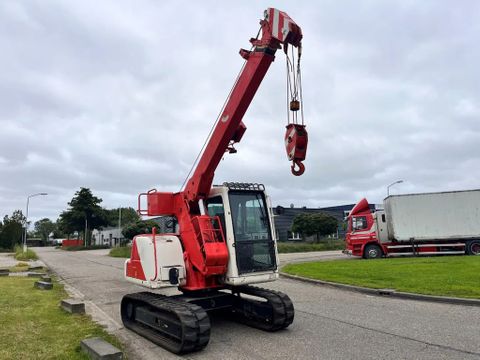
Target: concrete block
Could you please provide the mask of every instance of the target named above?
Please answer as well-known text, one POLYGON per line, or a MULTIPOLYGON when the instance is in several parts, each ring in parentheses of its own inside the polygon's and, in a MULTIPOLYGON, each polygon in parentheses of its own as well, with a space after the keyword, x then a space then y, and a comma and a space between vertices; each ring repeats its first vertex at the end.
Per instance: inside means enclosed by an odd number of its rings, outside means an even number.
POLYGON ((81 341, 81 349, 88 355, 90 359, 95 360, 123 360, 123 354, 120 350, 109 343, 100 338, 89 338, 81 341))
POLYGON ((66 311, 73 314, 84 314, 85 312, 85 306, 84 302, 78 300, 72 299, 65 299, 61 301, 61 307, 66 311))
POLYGON ((34 287, 39 289, 46 290, 51 290, 53 288, 53 284, 48 282, 38 281, 37 280, 34 284, 34 287))
POLYGON ((52 280, 51 277, 47 275, 43 275, 41 278, 41 281, 46 282, 50 282, 51 284, 52 280))
POLYGON ((41 266, 30 266, 29 268, 28 266, 28 271, 41 270, 44 268, 41 266))
POLYGON ((0 269, 0 276, 7 276, 9 275, 10 271, 9 269, 0 269))
POLYGON ((28 277, 36 277, 41 278, 43 276, 47 275, 46 273, 34 272, 29 272, 27 273, 28 277))

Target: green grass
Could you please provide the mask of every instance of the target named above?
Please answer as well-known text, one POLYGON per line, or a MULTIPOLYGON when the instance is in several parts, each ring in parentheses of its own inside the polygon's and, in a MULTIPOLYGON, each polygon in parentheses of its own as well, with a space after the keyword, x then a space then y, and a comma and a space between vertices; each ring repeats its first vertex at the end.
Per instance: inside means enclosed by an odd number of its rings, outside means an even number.
POLYGON ((33 285, 36 279, 21 277, 0 277, 0 317, 1 321, 0 332, 0 359, 88 359, 88 357, 80 351, 80 340, 89 337, 100 337, 120 348, 119 342, 91 320, 87 315, 71 315, 60 309, 59 304, 60 300, 68 297, 61 285, 54 283, 53 291, 35 290, 33 285))
POLYGON ((23 252, 23 246, 18 245, 16 246, 15 247, 15 259, 20 261, 37 260, 38 258, 36 253, 32 250, 28 248, 26 252, 23 252))
POLYGON ((126 258, 130 258, 131 248, 131 246, 128 246, 124 247, 120 247, 112 248, 110 251, 109 256, 113 257, 126 258))
POLYGON ((59 248, 66 251, 77 251, 94 250, 103 249, 107 249, 110 247, 107 245, 91 245, 89 246, 68 246, 65 247, 63 246, 59 248))
POLYGON ((437 256, 439 257, 398 258, 371 260, 341 260, 295 264, 284 266, 283 271, 290 274, 316 279, 373 288, 390 288, 405 292, 444 296, 471 298, 480 298, 480 256, 437 256))
POLYGON ((344 240, 330 240, 332 241, 327 241, 319 243, 293 242, 277 242, 278 252, 281 253, 310 252, 313 251, 340 250, 345 249, 345 244, 344 240))

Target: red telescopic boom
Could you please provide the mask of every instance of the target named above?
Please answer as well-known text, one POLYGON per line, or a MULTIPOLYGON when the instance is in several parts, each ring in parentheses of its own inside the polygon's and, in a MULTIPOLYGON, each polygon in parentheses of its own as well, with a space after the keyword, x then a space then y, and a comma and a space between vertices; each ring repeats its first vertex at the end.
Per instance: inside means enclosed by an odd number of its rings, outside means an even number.
MULTIPOLYGON (((242 119, 271 64, 274 60, 276 51, 282 45, 287 55, 288 45, 301 49, 302 32, 300 28, 286 13, 270 7, 265 12, 265 18, 260 21, 261 29, 261 37, 249 40, 252 44, 252 50, 241 49, 240 54, 246 61, 212 133, 192 176, 187 183, 184 192, 185 198, 190 204, 208 196, 213 180, 215 171, 225 152, 235 152, 233 145, 240 141, 246 129, 242 119)), ((301 169, 294 171, 292 164, 292 172, 296 175, 303 173, 304 167, 301 163, 305 158, 307 137, 304 125, 295 125, 295 134, 289 135, 291 131, 287 134, 288 140, 286 138, 288 158, 301 169)))

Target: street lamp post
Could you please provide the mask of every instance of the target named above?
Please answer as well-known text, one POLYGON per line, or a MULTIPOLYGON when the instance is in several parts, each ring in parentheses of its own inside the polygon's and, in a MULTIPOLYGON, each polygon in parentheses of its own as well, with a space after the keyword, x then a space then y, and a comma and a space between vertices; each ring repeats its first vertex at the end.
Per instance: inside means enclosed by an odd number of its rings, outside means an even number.
POLYGON ((45 196, 49 194, 43 192, 41 193, 32 194, 28 196, 27 195, 26 212, 25 227, 24 234, 24 238, 23 251, 26 252, 27 250, 27 238, 28 224, 29 206, 29 202, 30 198, 38 196, 45 196))
POLYGON ((394 182, 387 186, 387 196, 389 196, 389 191, 390 187, 396 184, 403 183, 403 180, 398 180, 394 182))

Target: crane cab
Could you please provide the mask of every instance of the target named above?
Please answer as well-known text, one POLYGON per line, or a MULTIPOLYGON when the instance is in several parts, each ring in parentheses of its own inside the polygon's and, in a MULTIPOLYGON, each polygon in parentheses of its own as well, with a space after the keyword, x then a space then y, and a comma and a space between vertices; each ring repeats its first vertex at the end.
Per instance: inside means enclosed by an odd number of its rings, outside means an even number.
POLYGON ((211 190, 205 206, 209 216, 219 216, 229 255, 227 269, 223 282, 229 285, 242 285, 276 280, 278 276, 278 259, 273 220, 269 199, 262 184, 238 183, 225 183, 220 186, 214 186, 211 190))
MULTIPOLYGON (((188 270, 193 275, 199 275, 198 271, 191 270, 193 263, 212 279, 211 287, 220 287, 224 285, 234 286, 273 281, 278 278, 278 257, 271 206, 263 185, 246 183, 225 183, 220 186, 213 186, 207 199, 200 206, 202 215, 194 217, 193 228, 196 237, 191 239, 190 245, 199 246, 198 251, 185 251, 187 243, 178 227, 170 233, 146 234, 136 236, 133 241, 131 256, 125 263, 124 273, 127 280, 146 287, 155 288, 170 286, 180 286, 189 290, 198 288, 198 283, 188 284, 188 270)), ((171 214, 174 207, 174 193, 159 193, 152 191, 147 194, 149 213, 162 213, 171 214)))

